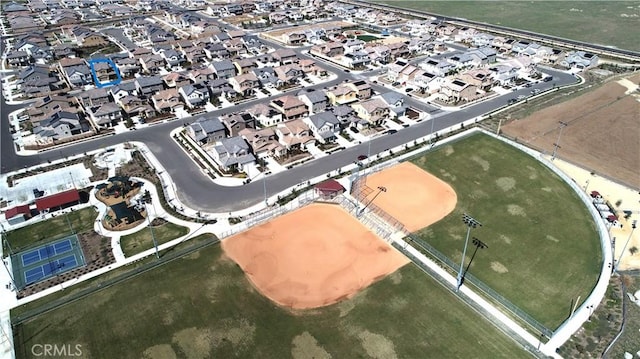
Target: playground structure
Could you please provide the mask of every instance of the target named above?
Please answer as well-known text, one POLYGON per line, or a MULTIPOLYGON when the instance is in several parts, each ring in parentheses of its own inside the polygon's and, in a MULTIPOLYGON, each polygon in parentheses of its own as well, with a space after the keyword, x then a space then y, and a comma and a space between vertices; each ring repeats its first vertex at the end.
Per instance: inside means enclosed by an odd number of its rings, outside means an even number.
POLYGON ((136 182, 125 176, 116 176, 108 179, 106 183, 97 185, 95 194, 96 198, 110 207, 102 220, 102 224, 107 230, 120 231, 132 228, 136 226, 146 218, 146 211, 143 206, 139 205, 136 201, 131 201, 141 193, 142 182, 136 182))

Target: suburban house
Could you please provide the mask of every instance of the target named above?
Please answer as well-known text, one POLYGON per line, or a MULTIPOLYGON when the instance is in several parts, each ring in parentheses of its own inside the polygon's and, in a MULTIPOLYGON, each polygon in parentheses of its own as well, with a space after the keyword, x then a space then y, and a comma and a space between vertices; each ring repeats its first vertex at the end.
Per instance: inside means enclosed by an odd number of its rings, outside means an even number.
POLYGON ((200 117, 187 127, 187 134, 194 140, 201 145, 206 144, 212 144, 218 142, 226 137, 226 129, 225 127, 218 118, 210 118, 200 117))
POLYGON ((252 114, 260 125, 260 126, 265 127, 275 126, 277 124, 284 121, 282 114, 277 111, 272 107, 264 103, 257 103, 248 109, 247 111, 252 114))
POLYGON ((207 86, 202 83, 196 83, 194 84, 188 84, 183 86, 178 89, 178 92, 182 97, 189 108, 201 107, 205 105, 210 99, 210 95, 207 86))
POLYGON ((377 64, 388 64, 391 58, 391 54, 390 50, 386 45, 382 45, 375 46, 365 47, 365 51, 367 52, 372 63, 377 64))
POLYGON ((114 61, 122 77, 125 78, 133 77, 136 74, 141 70, 141 66, 139 62, 134 58, 124 58, 122 59, 117 59, 114 61))
POLYGON ((64 73, 66 78, 68 82, 71 87, 76 87, 83 86, 89 84, 93 82, 93 79, 89 67, 83 64, 81 65, 73 66, 69 66, 64 68, 64 73))
POLYGON ((292 64, 290 65, 285 65, 279 66, 274 69, 275 74, 279 80, 283 83, 288 84, 294 84, 298 82, 298 80, 304 76, 304 74, 297 64, 292 64))
POLYGON ((23 51, 12 51, 7 54, 6 59, 9 65, 13 67, 26 66, 27 66, 32 62, 32 58, 27 52, 23 51))
POLYGON ((336 135, 341 129, 340 122, 336 116, 330 111, 326 111, 312 115, 305 120, 317 140, 324 143, 328 142, 332 142, 336 139, 336 135))
POLYGON ((109 95, 109 93, 106 88, 95 88, 90 90, 79 93, 76 97, 80 99, 83 104, 93 106, 98 106, 106 103, 111 102, 109 95))
POLYGON ((378 126, 382 124, 385 120, 389 118, 390 112, 390 108, 382 99, 378 98, 373 98, 368 100, 359 102, 351 105, 358 117, 368 122, 369 125, 374 126, 378 126))
POLYGON ((210 59, 226 59, 230 57, 230 53, 228 49, 219 43, 208 43, 202 48, 206 57, 210 59))
POLYGON ((346 84, 342 84, 325 91, 329 101, 332 105, 338 105, 347 104, 358 100, 358 91, 352 86, 346 86, 346 84))
POLYGON ((436 75, 427 71, 420 70, 415 76, 412 81, 409 82, 409 85, 414 87, 422 93, 431 94, 438 92, 441 86, 444 81, 444 77, 436 75))
POLYGON ((120 99, 127 96, 137 95, 136 85, 135 81, 123 81, 118 84, 114 86, 109 87, 109 92, 113 98, 113 100, 117 102, 120 99))
POLYGON ((154 76, 142 76, 135 79, 136 88, 141 96, 148 96, 152 94, 156 93, 164 89, 164 85, 163 81, 160 77, 154 76))
POLYGON ((488 69, 493 77, 494 81, 501 85, 509 85, 515 82, 518 77, 518 68, 509 65, 500 64, 492 66, 488 69))
POLYGON ((292 31, 282 34, 281 37, 283 42, 288 45, 300 45, 304 44, 307 40, 307 38, 306 34, 302 31, 292 31))
POLYGON ((67 110, 73 106, 73 101, 71 97, 65 96, 46 96, 39 99, 26 109, 29 116, 32 121, 36 118, 43 118, 41 117, 47 115, 55 109, 62 110, 67 110))
POLYGON ((479 89, 486 92, 491 90, 495 82, 494 78, 492 76, 490 71, 485 69, 475 69, 467 71, 460 76, 461 80, 467 83, 475 86, 479 89))
POLYGON ((244 96, 248 96, 253 94, 256 89, 260 87, 260 83, 257 77, 252 73, 247 73, 241 75, 235 76, 229 79, 229 83, 236 92, 244 96))
POLYGON ((342 60, 343 64, 350 68, 362 68, 370 64, 371 60, 369 57, 367 52, 362 50, 358 50, 360 51, 356 51, 344 54, 342 60))
POLYGON ((256 159, 251 152, 248 144, 241 136, 235 136, 234 137, 226 138, 220 140, 219 145, 214 146, 209 153, 223 171, 228 172, 240 171, 244 172, 248 172, 249 167, 248 166, 254 163, 256 159))
POLYGON ((344 48, 342 43, 336 42, 329 42, 322 45, 313 46, 310 50, 310 54, 327 57, 335 57, 340 56, 344 54, 344 48))
POLYGON ((300 91, 297 95, 300 100, 306 105, 308 110, 310 114, 314 114, 319 113, 325 111, 329 104, 329 100, 325 93, 321 90, 306 90, 300 91))
POLYGON ((236 69, 232 62, 228 60, 222 60, 220 61, 213 61, 211 64, 216 75, 216 78, 221 79, 228 79, 236 75, 236 69))
POLYGON ((146 99, 131 95, 123 97, 116 101, 123 111, 129 117, 139 116, 144 119, 150 118, 154 116, 156 112, 149 104, 149 101, 146 99))
POLYGON ((165 62, 164 58, 160 55, 154 54, 147 54, 149 55, 144 55, 139 58, 140 63, 142 68, 146 73, 150 74, 154 74, 158 73, 161 68, 164 68, 165 62))
POLYGON ((437 76, 445 76, 449 72, 454 69, 455 69, 455 65, 449 62, 441 60, 433 59, 434 58, 429 58, 419 63, 419 67, 428 72, 433 74, 437 76))
POLYGON ((264 68, 253 69, 252 73, 253 72, 256 76, 262 87, 272 88, 276 88, 282 86, 283 82, 284 81, 280 80, 276 74, 274 69, 270 67, 262 67, 264 68))
POLYGON ((173 112, 184 107, 184 104, 181 100, 181 96, 175 88, 170 88, 172 89, 163 90, 156 93, 152 96, 152 102, 157 112, 162 113, 166 113, 173 112))
POLYGON ((93 106, 88 108, 86 112, 88 116, 93 123, 95 127, 100 128, 107 128, 112 127, 122 120, 123 116, 120 107, 114 103, 110 102, 96 106, 93 106))
POLYGON ((170 88, 178 88, 186 85, 191 84, 191 80, 186 73, 182 72, 172 72, 163 76, 163 80, 165 84, 165 87, 170 88))
POLYGON ((344 49, 345 54, 357 52, 362 51, 364 48, 365 42, 361 40, 356 38, 357 39, 348 39, 344 41, 342 45, 344 49))
POLYGON ((279 142, 284 146, 287 151, 298 150, 305 150, 307 146, 315 143, 315 139, 312 134, 309 128, 302 119, 296 119, 294 120, 286 121, 277 125, 276 132, 279 142))
POLYGON ((303 59, 298 62, 299 69, 300 68, 303 72, 304 74, 318 76, 318 77, 322 77, 327 75, 327 71, 317 66, 315 61, 311 59, 303 59))
POLYGON ((456 103, 460 101, 470 101, 474 100, 480 96, 477 93, 477 87, 469 84, 459 79, 448 80, 443 84, 440 93, 446 96, 446 101, 456 103))
POLYGON ((258 66, 255 60, 256 59, 251 58, 249 59, 240 59, 233 62, 237 70, 238 75, 239 74, 245 74, 251 72, 251 70, 257 68, 258 66))
POLYGON ((566 55, 565 58, 560 61, 560 65, 568 68, 583 69, 594 66, 598 64, 598 56, 593 54, 582 51, 574 51, 576 52, 571 52, 566 55))
POLYGON ((198 68, 193 70, 189 73, 189 77, 191 81, 195 83, 202 82, 215 79, 215 71, 210 67, 204 67, 202 68, 198 68))
POLYGON ((220 121, 223 123, 227 130, 227 133, 232 137, 238 135, 240 131, 246 128, 256 128, 256 121, 252 114, 248 112, 237 112, 226 115, 220 116, 220 121))
POLYGON ((282 114, 285 120, 290 120, 300 118, 308 115, 308 110, 304 102, 296 97, 290 95, 286 95, 270 101, 270 104, 275 110, 282 114))
POLYGON ((397 92, 393 91, 389 91, 380 95, 380 97, 387 105, 395 116, 396 117, 404 116, 407 108, 404 104, 405 100, 405 96, 397 92))
POLYGON ((285 48, 281 48, 270 54, 273 59, 278 62, 282 65, 291 64, 297 61, 297 56, 293 50, 285 48))
POLYGON ((273 127, 258 129, 247 128, 240 131, 239 135, 247 141, 252 151, 260 160, 268 157, 279 157, 285 154, 285 149, 278 141, 275 131, 273 127))
POLYGON ((168 49, 170 50, 165 50, 160 52, 161 57, 164 59, 169 67, 175 67, 179 65, 184 59, 182 53, 172 49, 168 49))
POLYGON ((59 111, 54 113, 49 117, 41 120, 38 126, 33 128, 33 133, 38 137, 42 139, 57 140, 66 139, 83 132, 83 127, 81 124, 77 113, 73 113, 64 111, 59 111))

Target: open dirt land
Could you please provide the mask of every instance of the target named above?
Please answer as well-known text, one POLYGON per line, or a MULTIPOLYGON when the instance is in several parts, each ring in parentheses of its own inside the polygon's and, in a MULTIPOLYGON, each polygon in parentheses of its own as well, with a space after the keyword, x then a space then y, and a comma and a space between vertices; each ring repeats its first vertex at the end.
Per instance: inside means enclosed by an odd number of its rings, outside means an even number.
POLYGON ((368 203, 376 195, 378 186, 385 187, 388 191, 377 196, 373 203, 402 223, 408 231, 414 232, 440 220, 450 213, 455 208, 457 201, 457 195, 451 186, 438 178, 409 162, 405 162, 391 168, 378 172, 366 177, 366 185, 373 190, 363 202, 368 203))
POLYGON ((351 297, 374 282, 408 263, 408 259, 375 235, 339 206, 327 204, 312 204, 222 241, 222 246, 227 255, 239 264, 255 287, 264 295, 280 305, 297 309, 315 308, 332 304, 351 297))
POLYGON ((640 130, 638 130, 638 121, 640 117, 640 93, 636 90, 640 75, 636 75, 628 79, 610 82, 593 91, 563 103, 539 111, 524 119, 514 121, 503 127, 504 133, 547 153, 552 153, 560 133, 559 121, 569 124, 562 130, 557 156, 579 165, 584 168, 613 178, 634 188, 640 188, 640 130))

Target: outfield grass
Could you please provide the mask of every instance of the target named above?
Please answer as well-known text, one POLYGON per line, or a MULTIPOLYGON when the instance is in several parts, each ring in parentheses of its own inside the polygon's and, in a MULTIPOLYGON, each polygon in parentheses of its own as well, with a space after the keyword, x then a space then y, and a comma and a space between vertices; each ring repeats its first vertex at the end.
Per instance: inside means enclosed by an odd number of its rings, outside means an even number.
POLYGON ((322 358, 327 353, 336 358, 376 357, 381 358, 465 358, 527 358, 528 354, 440 285, 411 264, 342 303, 319 309, 292 313, 275 305, 252 288, 238 265, 223 256, 220 245, 214 245, 200 251, 50 312, 14 328, 17 357, 25 357, 34 343, 68 343, 82 345, 83 355, 100 358, 144 358, 170 357, 176 353, 178 357, 251 358, 322 358))
POLYGON ((639 2, 625 1, 489 1, 484 2, 472 1, 404 1, 374 0, 374 2, 386 3, 395 6, 462 18, 557 36, 576 40, 622 48, 636 51, 640 50, 640 27, 638 27, 638 16, 640 12, 639 2))
MULTIPOLYGON (((484 225, 472 230, 471 234, 487 244, 489 248, 480 250, 474 260, 470 272, 548 328, 555 329, 568 317, 572 300, 584 301, 597 281, 602 260, 599 240, 593 220, 575 192, 556 175, 533 158, 502 142, 482 134, 476 134, 415 159, 412 162, 449 183, 456 191, 458 202, 454 211, 439 222, 417 233, 421 237, 457 263, 461 260, 467 228, 462 221, 462 214, 466 212, 484 225)), ((466 260, 468 262, 474 248, 470 239, 466 260)))
MULTIPOLYGON (((148 227, 144 228, 132 234, 121 237, 120 244, 124 254, 127 257, 137 254, 154 247, 151 231, 148 227)), ((189 228, 168 222, 158 226, 151 227, 158 246, 162 244, 183 236, 189 233, 189 228)))
MULTIPOLYGON (((52 239, 61 238, 71 234, 71 227, 75 233, 83 233, 87 231, 93 230, 94 223, 97 217, 97 213, 93 207, 89 207, 80 210, 74 211, 65 215, 59 215, 45 221, 36 222, 26 227, 14 230, 6 233, 6 238, 9 242, 14 252, 18 252, 23 249, 35 245, 50 241, 52 239)), ((3 253, 8 254, 6 243, 3 242, 4 249, 3 253)))

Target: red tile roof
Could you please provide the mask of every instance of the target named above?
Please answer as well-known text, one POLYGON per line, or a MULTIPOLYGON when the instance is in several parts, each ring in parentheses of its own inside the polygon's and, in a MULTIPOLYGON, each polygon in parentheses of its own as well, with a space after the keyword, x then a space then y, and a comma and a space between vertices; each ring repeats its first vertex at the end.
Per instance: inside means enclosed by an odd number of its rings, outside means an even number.
POLYGON ((332 179, 329 179, 317 184, 314 188, 324 193, 332 193, 344 191, 344 187, 338 182, 337 181, 332 179))
POLYGON ((78 202, 80 199, 78 191, 75 189, 62 192, 49 196, 36 199, 36 207, 38 211, 42 211, 48 209, 57 207, 74 202, 78 202))

